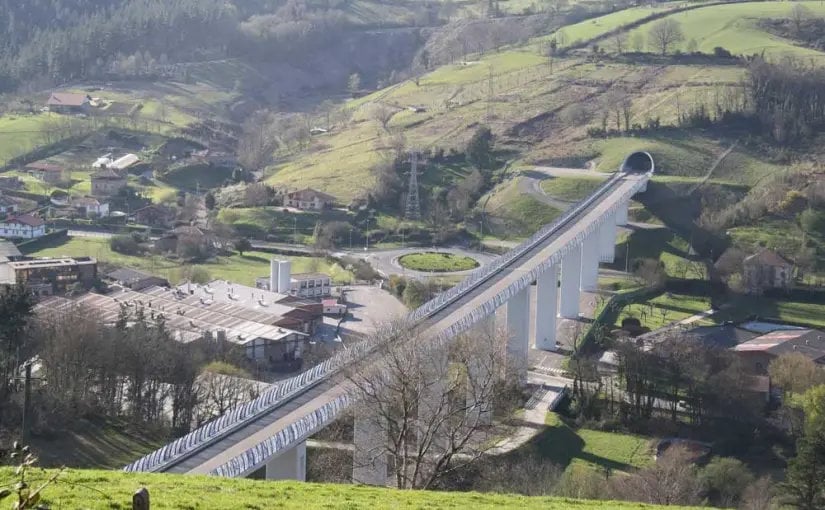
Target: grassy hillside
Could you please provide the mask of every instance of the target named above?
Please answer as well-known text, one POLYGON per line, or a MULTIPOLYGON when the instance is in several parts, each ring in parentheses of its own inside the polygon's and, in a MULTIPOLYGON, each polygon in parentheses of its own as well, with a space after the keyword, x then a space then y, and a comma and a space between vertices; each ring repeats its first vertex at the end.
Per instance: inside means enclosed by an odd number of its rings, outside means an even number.
MULTIPOLYGON (((791 41, 774 36, 756 26, 759 19, 772 18, 789 18, 793 5, 803 5, 812 12, 815 17, 825 15, 825 5, 817 1, 803 1, 791 4, 786 2, 750 2, 706 7, 674 14, 668 17, 681 23, 685 39, 680 48, 684 51, 692 38, 697 42, 699 51, 711 53, 714 47, 722 47, 735 54, 758 54, 764 52, 768 55, 776 58, 790 55, 809 58, 821 59, 825 56, 822 52, 794 45, 791 41)), ((631 39, 637 31, 647 36, 652 22, 638 28, 630 33, 631 39)))
MULTIPOLYGON (((259 481, 244 479, 222 479, 198 476, 143 474, 129 474, 111 471, 79 471, 71 470, 44 491, 43 501, 53 508, 116 509, 131 508, 131 496, 139 487, 146 487, 150 493, 152 509, 226 509, 231 508, 264 509, 274 508, 303 510, 320 508, 331 509, 455 509, 459 508, 490 509, 594 510, 605 508, 645 510, 664 507, 636 503, 575 500, 560 498, 472 493, 416 491, 403 491, 362 486, 348 485, 259 481)), ((1 479, 10 480, 15 477, 11 468, 3 468, 0 472, 1 479)), ((33 472, 31 482, 44 480, 51 472, 33 472)), ((684 509, 688 507, 668 506, 674 510, 684 509)))
MULTIPOLYGON (((63 244, 39 250, 29 255, 37 257, 81 256, 95 257, 100 261, 113 265, 134 268, 162 276, 174 283, 186 278, 187 270, 196 267, 205 269, 213 279, 224 279, 247 285, 254 285, 255 278, 269 274, 271 254, 253 251, 245 252, 243 257, 236 253, 230 256, 220 256, 207 263, 185 264, 179 261, 173 261, 157 255, 129 256, 114 252, 110 249, 108 240, 96 238, 73 238, 63 244)), ((352 274, 336 264, 331 264, 323 259, 308 257, 279 256, 279 258, 291 260, 293 273, 321 271, 331 275, 336 282, 348 282, 352 280, 352 274)))

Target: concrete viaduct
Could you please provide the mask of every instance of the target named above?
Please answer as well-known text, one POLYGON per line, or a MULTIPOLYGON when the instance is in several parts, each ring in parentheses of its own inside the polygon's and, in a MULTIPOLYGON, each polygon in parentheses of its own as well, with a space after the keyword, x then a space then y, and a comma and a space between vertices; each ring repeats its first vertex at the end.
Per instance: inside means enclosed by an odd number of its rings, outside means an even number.
MULTIPOLYGON (((484 321, 490 321, 500 307, 506 307, 506 325, 508 332, 507 357, 520 379, 526 382, 528 353, 531 341, 537 349, 556 350, 557 318, 578 318, 581 290, 596 290, 599 262, 613 262, 617 226, 627 224, 628 203, 636 193, 644 191, 654 170, 654 161, 648 153, 638 152, 627 156, 620 169, 590 195, 517 247, 469 275, 464 281, 412 312, 407 318, 427 336, 444 342, 484 321), (535 338, 530 338, 530 286, 536 286, 535 338)), ((355 363, 367 363, 377 345, 364 341, 340 352, 328 360, 290 379, 273 384, 259 396, 125 467, 129 472, 165 472, 187 474, 207 474, 230 477, 263 476, 273 479, 306 479, 306 439, 332 422, 352 403, 351 388, 342 371, 355 363)), ((363 483, 382 484, 386 482, 386 465, 354 468, 354 479, 363 483)), ((360 444, 375 444, 375 432, 356 416, 354 441, 358 452, 360 444)))

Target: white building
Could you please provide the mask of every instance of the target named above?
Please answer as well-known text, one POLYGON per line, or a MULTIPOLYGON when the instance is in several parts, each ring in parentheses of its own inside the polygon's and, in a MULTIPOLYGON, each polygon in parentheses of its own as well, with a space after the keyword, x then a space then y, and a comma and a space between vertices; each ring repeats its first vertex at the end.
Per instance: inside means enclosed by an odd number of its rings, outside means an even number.
POLYGON ((31 239, 43 236, 46 232, 45 222, 40 218, 26 214, 10 217, 0 222, 0 237, 31 239))
POLYGON ((110 212, 108 203, 99 201, 99 200, 92 197, 81 197, 72 200, 72 206, 85 216, 88 218, 93 217, 108 217, 110 212))
POLYGON ((331 295, 331 276, 321 273, 291 273, 291 262, 271 259, 271 271, 269 277, 260 277, 256 279, 256 287, 278 293, 305 298, 319 298, 331 295))

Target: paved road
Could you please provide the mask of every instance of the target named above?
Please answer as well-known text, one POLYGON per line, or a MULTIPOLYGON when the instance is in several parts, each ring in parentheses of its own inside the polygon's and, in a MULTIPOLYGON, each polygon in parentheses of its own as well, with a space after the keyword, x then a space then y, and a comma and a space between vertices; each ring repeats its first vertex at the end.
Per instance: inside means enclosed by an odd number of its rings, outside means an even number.
MULTIPOLYGON (((497 272, 481 285, 463 295, 434 314, 418 326, 423 337, 434 337, 461 320, 511 286, 525 274, 540 265, 563 247, 574 240, 582 228, 604 214, 605 210, 613 205, 618 198, 636 187, 641 176, 631 175, 615 182, 609 193, 580 212, 576 218, 497 272)), ((340 375, 323 382, 258 419, 246 424, 171 467, 166 471, 199 474, 207 474, 228 463, 247 450, 261 443, 316 410, 350 391, 350 383, 340 375)), ((368 358, 362 363, 370 363, 368 358)))
POLYGON ((449 272, 433 272, 415 271, 402 267, 398 261, 400 257, 406 254, 433 251, 471 257, 477 261, 483 266, 494 260, 497 256, 457 247, 446 247, 424 248, 418 247, 399 249, 385 250, 362 253, 354 252, 343 252, 349 255, 365 259, 380 273, 386 277, 392 274, 400 274, 411 278, 423 279, 435 276, 463 276, 469 274, 473 270, 449 272))

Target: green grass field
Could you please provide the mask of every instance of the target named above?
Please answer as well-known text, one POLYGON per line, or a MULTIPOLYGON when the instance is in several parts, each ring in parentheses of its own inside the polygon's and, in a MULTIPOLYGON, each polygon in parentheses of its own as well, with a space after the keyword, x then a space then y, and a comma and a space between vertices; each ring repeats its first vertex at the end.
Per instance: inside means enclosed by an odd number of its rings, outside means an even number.
POLYGON ((478 262, 471 257, 455 255, 450 253, 428 252, 423 252, 419 253, 413 253, 402 256, 398 259, 399 264, 408 269, 419 271, 434 272, 444 272, 465 271, 478 267, 478 262))
MULTIPOLYGON (((110 249, 108 240, 95 238, 73 238, 64 244, 39 250, 30 254, 36 257, 90 256, 114 266, 128 267, 146 271, 166 278, 175 283, 181 281, 190 269, 196 267, 205 269, 213 279, 222 279, 246 285, 254 285, 255 278, 269 274, 271 254, 253 251, 245 252, 243 257, 236 253, 230 256, 218 256, 214 262, 193 264, 170 260, 158 255, 130 256, 114 252, 110 249)), ((284 256, 276 255, 279 259, 292 260, 292 273, 313 272, 319 271, 329 274, 337 283, 346 283, 352 281, 352 274, 336 264, 331 264, 323 258, 284 256)))
POLYGON ((556 177, 554 178, 549 178, 541 182, 541 188, 549 195, 558 199, 570 201, 579 201, 586 197, 596 189, 603 181, 603 179, 588 177, 556 177))
MULTIPOLYGON (((473 493, 400 490, 343 484, 324 484, 221 478, 201 476, 151 474, 129 474, 117 471, 70 470, 60 476, 57 483, 43 490, 43 502, 54 508, 69 509, 112 510, 132 508, 132 495, 139 488, 146 487, 150 494, 152 509, 181 509, 218 510, 238 508, 263 510, 272 508, 304 510, 325 508, 345 510, 368 509, 461 509, 594 510, 607 508, 619 510, 642 510, 665 507, 627 502, 578 500, 562 498, 473 493)), ((55 471, 33 470, 29 476, 29 483, 35 487, 55 471)), ((1 468, 0 479, 13 485, 15 478, 12 468, 1 468)), ((667 509, 678 510, 688 507, 668 506, 667 509)))
POLYGON ((556 32, 555 36, 566 41, 562 46, 588 41, 620 27, 637 21, 653 14, 673 9, 679 4, 675 2, 670 4, 666 3, 656 7, 634 7, 566 26, 556 32), (560 31, 563 35, 559 36, 560 31))
POLYGON ((558 414, 548 411, 545 422, 548 428, 538 436, 530 445, 544 457, 569 470, 584 466, 592 468, 608 469, 628 472, 649 465, 653 462, 652 439, 645 437, 622 433, 600 431, 581 428, 573 428, 562 421, 558 414))
MULTIPOLYGON (((803 1, 793 3, 771 1, 767 2, 752 2, 711 6, 673 14, 669 18, 679 22, 685 35, 685 40, 679 48, 684 51, 691 38, 697 42, 699 51, 712 53, 714 47, 722 47, 737 55, 748 55, 765 53, 774 58, 792 56, 821 59, 825 56, 822 52, 794 45, 791 41, 776 37, 760 29, 757 25, 758 19, 775 18, 789 18, 793 5, 803 5, 815 16, 825 15, 825 5, 817 1, 803 1)), ((646 37, 654 21, 629 33, 631 39, 637 31, 646 37)), ((648 51, 656 51, 648 45, 648 51)))
MULTIPOLYGON (((492 233, 503 238, 524 237, 533 233, 544 225, 553 221, 561 212, 553 207, 543 203, 528 195, 521 193, 518 187, 519 177, 506 182, 494 189, 487 205, 485 229, 491 229, 492 233)), ((482 198, 479 203, 483 203, 487 198, 482 198)))
MULTIPOLYGON (((70 120, 67 116, 51 114, 23 115, 0 115, 0 165, 4 165, 8 160, 26 153, 40 146, 55 142, 60 138, 60 125, 70 120)), ((70 118, 73 124, 85 124, 89 121, 76 118, 70 118)))
POLYGON ((628 305, 623 308, 616 321, 616 326, 620 326, 623 319, 632 317, 640 320, 642 325, 654 330, 673 322, 682 320, 696 314, 704 312, 710 309, 710 301, 709 297, 682 295, 666 293, 649 300, 645 303, 628 305))

